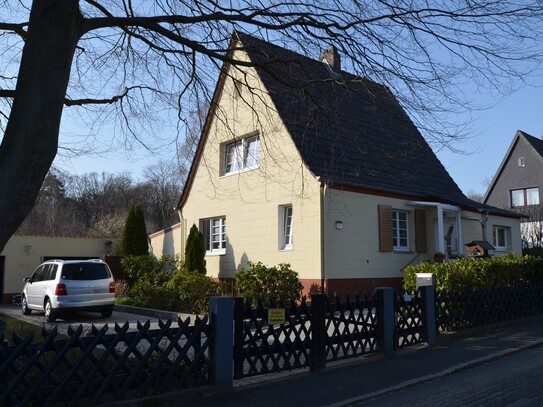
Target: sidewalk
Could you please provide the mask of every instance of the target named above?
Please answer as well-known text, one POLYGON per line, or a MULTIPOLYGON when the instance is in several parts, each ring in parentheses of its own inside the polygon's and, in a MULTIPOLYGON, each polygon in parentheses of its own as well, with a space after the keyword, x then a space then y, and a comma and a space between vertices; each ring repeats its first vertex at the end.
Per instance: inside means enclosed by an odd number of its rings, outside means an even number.
POLYGON ((233 388, 221 390, 209 387, 128 402, 113 403, 112 406, 158 405, 163 406, 189 405, 230 407, 239 406, 322 406, 339 407, 357 404, 374 397, 446 375, 543 344, 543 316, 475 329, 455 334, 439 335, 437 344, 432 347, 421 345, 399 351, 391 358, 376 355, 351 359, 343 362, 329 363, 326 369, 318 373, 312 374, 305 370, 267 375, 235 382, 233 388))

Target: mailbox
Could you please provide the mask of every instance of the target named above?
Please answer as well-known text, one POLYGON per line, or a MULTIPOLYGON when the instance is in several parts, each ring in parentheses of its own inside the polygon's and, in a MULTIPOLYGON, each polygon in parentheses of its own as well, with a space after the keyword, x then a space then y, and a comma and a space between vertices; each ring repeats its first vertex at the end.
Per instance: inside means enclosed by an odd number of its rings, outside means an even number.
POLYGON ((416 283, 417 289, 422 286, 435 286, 436 282, 436 277, 434 273, 416 273, 416 283))

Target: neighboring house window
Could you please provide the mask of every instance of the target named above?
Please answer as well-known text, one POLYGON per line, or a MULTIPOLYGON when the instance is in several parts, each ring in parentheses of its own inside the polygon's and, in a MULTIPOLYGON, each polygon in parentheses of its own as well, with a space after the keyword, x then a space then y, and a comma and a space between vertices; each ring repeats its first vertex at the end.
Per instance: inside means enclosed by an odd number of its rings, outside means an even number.
POLYGON ((394 250, 398 250, 403 251, 409 250, 408 227, 408 213, 405 211, 392 210, 392 220, 393 246, 394 250))
POLYGON ((539 205, 539 188, 530 188, 526 189, 512 190, 511 193, 511 207, 519 207, 528 206, 539 205))
POLYGON ((226 246, 226 220, 225 216, 220 218, 213 218, 204 220, 201 222, 202 226, 201 230, 204 238, 204 243, 206 254, 225 254, 226 246))
POLYGON ((279 208, 280 212, 280 237, 279 235, 280 242, 279 246, 281 250, 291 250, 293 247, 293 210, 291 205, 286 206, 282 206, 279 208))
POLYGON ((496 249, 497 250, 506 250, 508 247, 508 241, 507 237, 508 233, 508 228, 501 226, 493 226, 493 245, 496 249))
POLYGON ((250 137, 247 137, 229 144, 225 148, 225 169, 224 173, 228 174, 242 171, 258 167, 260 163, 260 143, 259 136, 254 136, 250 137))
POLYGON ((525 160, 523 156, 522 156, 518 158, 518 167, 525 167, 525 160))

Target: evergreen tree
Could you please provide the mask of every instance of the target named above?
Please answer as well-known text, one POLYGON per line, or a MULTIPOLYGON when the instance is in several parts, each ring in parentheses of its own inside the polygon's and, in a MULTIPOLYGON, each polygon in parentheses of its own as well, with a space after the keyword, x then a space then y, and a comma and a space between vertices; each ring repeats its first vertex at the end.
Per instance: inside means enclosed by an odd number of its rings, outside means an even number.
POLYGON ((185 268, 189 271, 197 271, 205 276, 206 272, 205 249, 203 236, 194 223, 190 230, 189 235, 187 239, 185 251, 185 268))
POLYGON ((131 203, 120 243, 119 253, 121 256, 136 255, 148 255, 148 239, 143 212, 139 204, 135 207, 131 203))

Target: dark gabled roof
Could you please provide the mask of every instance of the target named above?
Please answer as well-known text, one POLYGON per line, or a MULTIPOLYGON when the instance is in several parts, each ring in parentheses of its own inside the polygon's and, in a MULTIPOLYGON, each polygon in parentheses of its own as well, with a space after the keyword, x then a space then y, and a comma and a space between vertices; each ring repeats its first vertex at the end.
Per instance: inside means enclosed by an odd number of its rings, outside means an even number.
POLYGON ((529 134, 519 130, 518 133, 523 136, 526 140, 541 157, 543 158, 543 140, 540 139, 530 135, 529 134))
MULTIPOLYGON (((246 34, 235 32, 234 38, 239 40, 265 87, 304 161, 313 174, 321 180, 337 187, 343 186, 403 195, 411 199, 426 200, 453 204, 475 210, 487 210, 500 215, 518 217, 514 213, 478 203, 467 198, 450 176, 391 92, 387 87, 340 70, 335 70, 325 63, 301 55, 246 34)), ((190 174, 179 203, 182 207, 188 196, 192 180, 190 174)), ((205 142, 207 129, 200 140, 199 149, 191 168, 193 173, 205 142)), ((217 98, 224 83, 225 70, 224 66, 215 93, 217 98)))
MULTIPOLYGON (((314 175, 330 183, 399 194, 458 205, 477 210, 492 210, 495 214, 497 209, 468 199, 453 180, 388 88, 365 78, 357 77, 347 72, 335 70, 323 62, 317 61, 248 35, 238 33, 238 37, 247 52, 305 162, 314 175)), ((513 216, 509 211, 497 210, 501 215, 513 216)))

